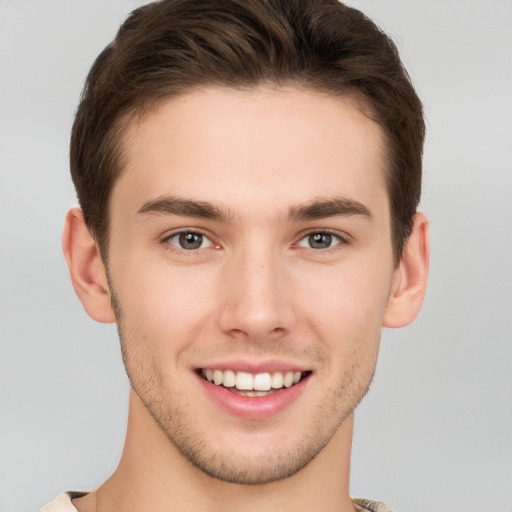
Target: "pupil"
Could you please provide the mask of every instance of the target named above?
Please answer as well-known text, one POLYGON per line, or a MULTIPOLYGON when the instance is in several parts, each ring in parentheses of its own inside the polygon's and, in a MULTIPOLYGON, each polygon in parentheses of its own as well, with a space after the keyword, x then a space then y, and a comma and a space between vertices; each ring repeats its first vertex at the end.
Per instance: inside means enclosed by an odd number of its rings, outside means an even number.
POLYGON ((191 250, 200 248, 202 243, 202 235, 195 233, 182 233, 179 237, 179 243, 182 248, 191 250))
POLYGON ((319 249, 323 248, 327 248, 331 246, 332 240, 332 235, 324 233, 317 233, 309 236, 309 242, 311 247, 319 249))

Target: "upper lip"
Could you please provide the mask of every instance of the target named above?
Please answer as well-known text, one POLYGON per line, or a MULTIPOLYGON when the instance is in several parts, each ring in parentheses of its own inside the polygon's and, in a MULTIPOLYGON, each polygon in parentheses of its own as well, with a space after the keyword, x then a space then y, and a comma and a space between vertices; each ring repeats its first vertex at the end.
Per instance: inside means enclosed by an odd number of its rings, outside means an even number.
POLYGON ((240 371, 254 374, 270 372, 302 372, 311 371, 312 368, 303 364, 283 360, 273 359, 255 361, 251 361, 244 359, 237 359, 235 360, 213 360, 195 367, 195 369, 212 369, 240 371))

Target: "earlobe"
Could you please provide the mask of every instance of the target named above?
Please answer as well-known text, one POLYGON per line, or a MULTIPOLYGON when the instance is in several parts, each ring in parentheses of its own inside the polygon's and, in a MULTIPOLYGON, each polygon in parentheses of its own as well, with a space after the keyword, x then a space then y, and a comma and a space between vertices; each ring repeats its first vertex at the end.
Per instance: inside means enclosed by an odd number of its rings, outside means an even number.
POLYGON ((419 313, 425 293, 429 264, 430 250, 429 246, 428 219, 421 213, 416 213, 414 217, 413 229, 407 241, 398 267, 395 272, 391 293, 385 313, 383 326, 393 328, 402 327, 411 323, 419 313))
POLYGON ((106 323, 116 322, 115 314, 111 306, 110 295, 105 267, 102 261, 100 252, 85 223, 81 209, 73 208, 67 213, 62 240, 63 251, 67 262, 73 286, 86 312, 96 321, 106 323))

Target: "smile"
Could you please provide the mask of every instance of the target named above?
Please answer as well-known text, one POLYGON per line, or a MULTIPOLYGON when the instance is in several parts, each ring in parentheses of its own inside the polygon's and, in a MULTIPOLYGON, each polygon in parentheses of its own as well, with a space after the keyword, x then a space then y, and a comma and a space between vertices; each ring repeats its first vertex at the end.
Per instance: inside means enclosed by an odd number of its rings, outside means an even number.
POLYGON ((253 397, 260 397, 267 396, 275 392, 284 388, 290 388, 298 383, 311 372, 291 372, 293 371, 284 372, 278 371, 253 374, 241 371, 225 370, 207 368, 200 370, 200 375, 206 380, 218 386, 222 386, 228 390, 239 395, 253 397))

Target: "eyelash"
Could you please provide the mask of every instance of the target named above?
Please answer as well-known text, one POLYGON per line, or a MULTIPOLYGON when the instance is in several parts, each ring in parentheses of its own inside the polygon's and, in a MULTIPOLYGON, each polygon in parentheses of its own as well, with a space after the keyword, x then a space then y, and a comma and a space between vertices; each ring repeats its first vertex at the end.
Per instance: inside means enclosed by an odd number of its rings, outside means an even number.
MULTIPOLYGON (((182 229, 163 238, 162 242, 171 246, 173 250, 185 255, 195 255, 202 249, 210 248, 221 249, 220 245, 215 243, 212 238, 199 230, 195 229, 182 229), (171 240, 182 235, 198 235, 202 237, 201 244, 198 248, 192 249, 186 249, 172 243, 171 240), (201 247, 206 239, 210 244, 206 247, 201 247)), ((308 248, 317 252, 328 253, 334 251, 341 245, 345 245, 349 244, 349 240, 337 232, 326 229, 322 229, 318 230, 312 230, 302 235, 300 239, 293 245, 300 247, 308 248), (302 242, 313 235, 327 235, 336 239, 337 243, 328 247, 322 248, 307 247, 300 244, 302 242)))
POLYGON ((299 244, 310 236, 315 235, 327 235, 333 237, 338 241, 334 245, 324 248, 305 247, 316 251, 324 253, 328 253, 334 251, 338 249, 340 245, 347 245, 349 242, 348 238, 337 232, 327 229, 320 229, 307 232, 300 238, 296 245, 300 247, 304 247, 299 244))
POLYGON ((174 232, 163 238, 162 242, 168 245, 172 246, 172 250, 184 255, 194 255, 198 253, 200 249, 211 248, 220 248, 220 245, 216 244, 212 239, 212 238, 199 230, 195 229, 183 229, 178 231, 174 232), (206 247, 199 247, 195 249, 186 249, 172 243, 171 240, 177 237, 179 237, 182 235, 198 235, 202 237, 201 246, 206 239, 210 244, 206 247))

